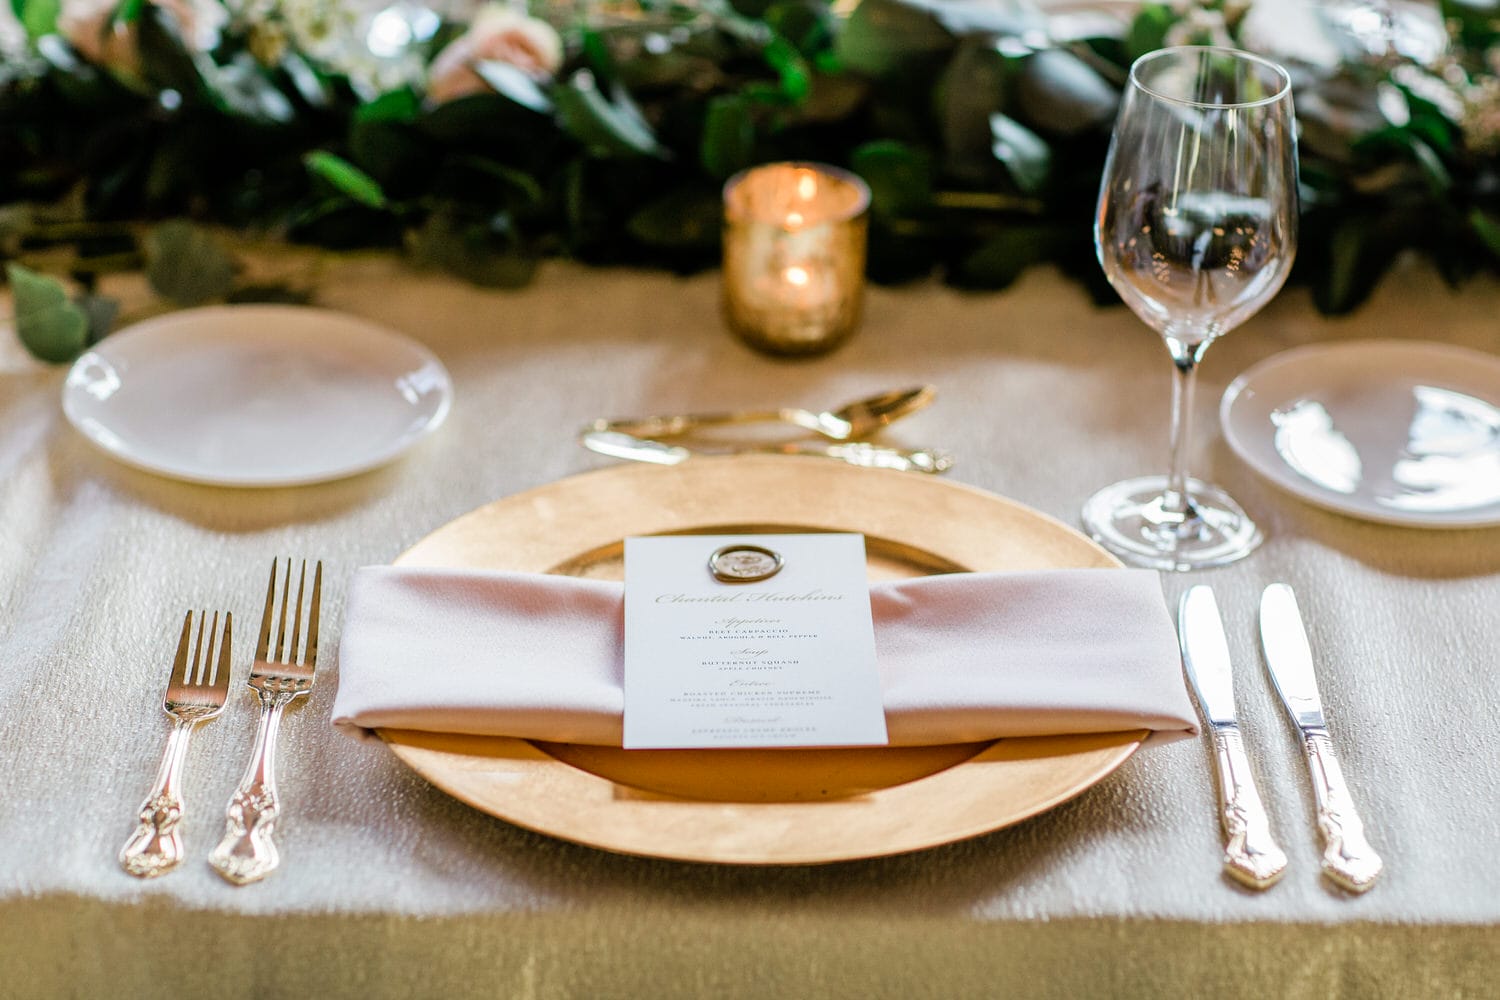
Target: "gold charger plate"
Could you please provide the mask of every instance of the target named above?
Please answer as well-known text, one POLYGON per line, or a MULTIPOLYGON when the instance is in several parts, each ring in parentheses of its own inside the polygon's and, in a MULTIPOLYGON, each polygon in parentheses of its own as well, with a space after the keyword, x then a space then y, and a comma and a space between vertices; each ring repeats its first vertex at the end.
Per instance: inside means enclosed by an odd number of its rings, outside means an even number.
MULTIPOLYGON (((737 864, 810 864, 888 855, 936 846, 1004 827, 1051 808, 1105 778, 1135 751, 1146 732, 1019 739, 938 747, 783 750, 645 751, 388 729, 379 733, 395 754, 435 786, 482 811, 535 831, 610 851, 679 860, 737 864)), ((396 559, 397 565, 502 569, 613 579, 623 576, 623 539, 630 534, 850 531, 865 534, 871 579, 888 579, 948 572, 1121 565, 1087 538, 1047 516, 989 493, 924 476, 855 468, 815 457, 737 456, 695 459, 676 467, 620 466, 573 477, 486 505, 439 528, 396 559)))

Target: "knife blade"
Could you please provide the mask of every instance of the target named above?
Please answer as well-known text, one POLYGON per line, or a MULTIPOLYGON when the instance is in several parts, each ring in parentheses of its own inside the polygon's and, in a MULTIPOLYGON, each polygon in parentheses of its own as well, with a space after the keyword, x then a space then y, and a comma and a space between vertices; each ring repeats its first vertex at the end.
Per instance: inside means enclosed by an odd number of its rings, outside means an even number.
POLYGON ((863 442, 830 443, 794 441, 781 443, 737 446, 700 446, 691 449, 633 435, 617 430, 602 430, 589 426, 580 431, 580 443, 589 450, 612 457, 668 465, 678 464, 695 455, 771 454, 810 455, 834 458, 855 466, 937 474, 950 469, 954 461, 946 453, 925 449, 905 450, 863 442))
POLYGON ((1230 656, 1216 600, 1211 587, 1198 584, 1184 593, 1180 601, 1178 627, 1185 671, 1203 714, 1213 746, 1217 773, 1221 823, 1226 837, 1223 860, 1226 873, 1249 888, 1266 889, 1283 876, 1288 859, 1273 838, 1264 806, 1256 787, 1236 719, 1230 656))
POLYGON ((1383 861, 1369 843, 1335 755, 1315 677, 1313 656, 1294 592, 1290 586, 1280 583, 1266 587, 1260 602, 1260 630, 1267 667, 1285 709, 1300 732, 1311 775, 1324 851, 1321 862, 1324 875, 1345 890, 1360 893, 1369 889, 1383 869, 1383 861))

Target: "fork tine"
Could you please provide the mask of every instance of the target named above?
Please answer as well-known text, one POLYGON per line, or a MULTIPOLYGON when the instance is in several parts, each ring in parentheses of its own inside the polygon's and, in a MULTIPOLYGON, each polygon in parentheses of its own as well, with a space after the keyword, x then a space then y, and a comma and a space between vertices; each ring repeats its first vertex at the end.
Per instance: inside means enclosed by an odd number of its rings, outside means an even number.
POLYGON ((260 633, 258 639, 255 656, 256 661, 267 661, 274 609, 274 595, 277 567, 277 560, 273 558, 260 633))
POLYGON ((215 668, 212 685, 220 697, 224 696, 228 689, 231 672, 232 622, 232 613, 224 612, 224 625, 217 664, 215 668))
MULTIPOLYGON (((198 685, 210 685, 212 673, 214 663, 214 646, 217 635, 220 614, 216 609, 207 630, 207 645, 200 639, 200 652, 195 681, 198 685)), ((200 636, 207 617, 207 611, 200 612, 200 636)))
POLYGON ((312 667, 316 666, 320 608, 321 574, 321 559, 315 563, 315 572, 312 591, 305 665, 312 667))
POLYGON ((300 638, 302 625, 304 588, 306 581, 306 561, 304 558, 299 569, 299 578, 295 608, 293 629, 290 646, 285 657, 286 662, 297 662, 300 645, 300 638))
POLYGON ((191 641, 191 628, 193 613, 190 609, 186 614, 177 650, 175 655, 172 672, 173 677, 181 677, 185 684, 190 680, 187 671, 188 657, 191 641))
POLYGON ((291 566, 292 562, 289 558, 286 566, 281 598, 278 630, 274 648, 274 662, 286 662, 286 627, 291 566))

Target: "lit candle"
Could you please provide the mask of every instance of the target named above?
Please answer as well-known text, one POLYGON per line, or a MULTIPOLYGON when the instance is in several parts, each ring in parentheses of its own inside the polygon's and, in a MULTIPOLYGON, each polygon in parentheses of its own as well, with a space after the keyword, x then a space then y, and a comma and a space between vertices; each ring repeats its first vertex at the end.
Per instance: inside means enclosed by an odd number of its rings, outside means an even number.
POLYGON ((835 168, 811 163, 783 163, 754 168, 735 176, 726 184, 723 273, 725 314, 731 329, 753 346, 780 354, 810 354, 829 350, 849 336, 858 325, 862 303, 869 190, 857 176, 835 168))

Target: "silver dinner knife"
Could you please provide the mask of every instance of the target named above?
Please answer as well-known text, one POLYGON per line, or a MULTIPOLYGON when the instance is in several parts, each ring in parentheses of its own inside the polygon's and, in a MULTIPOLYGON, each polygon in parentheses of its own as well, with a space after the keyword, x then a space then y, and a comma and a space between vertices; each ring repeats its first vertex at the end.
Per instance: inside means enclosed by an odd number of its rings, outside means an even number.
POLYGON ((1273 839, 1264 806, 1255 785, 1236 720, 1230 657, 1216 600, 1211 587, 1200 585, 1190 588, 1181 598, 1178 625, 1185 669, 1211 734, 1217 767, 1221 822, 1227 839, 1224 850, 1224 867, 1231 877, 1251 888, 1266 889, 1282 878, 1288 858, 1273 839))
POLYGON ((1369 843, 1334 752, 1315 679, 1312 654, 1292 587, 1279 583, 1265 588, 1260 605, 1260 629, 1267 665, 1279 697, 1301 734, 1311 774, 1318 814, 1318 826, 1324 841, 1322 868, 1325 876, 1342 888, 1357 893, 1369 890, 1382 870, 1384 863, 1369 843))
POLYGON ((707 446, 692 448, 643 438, 620 431, 585 427, 580 433, 580 442, 585 448, 611 457, 667 465, 679 464, 695 455, 767 454, 812 455, 834 458, 856 466, 938 474, 952 467, 953 461, 949 455, 928 449, 904 450, 860 441, 839 443, 794 441, 781 443, 737 446, 707 446))

